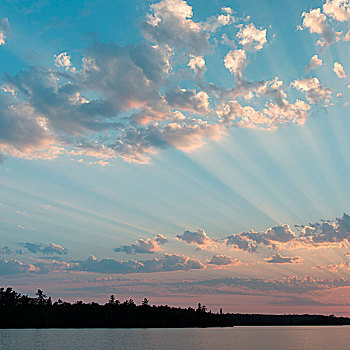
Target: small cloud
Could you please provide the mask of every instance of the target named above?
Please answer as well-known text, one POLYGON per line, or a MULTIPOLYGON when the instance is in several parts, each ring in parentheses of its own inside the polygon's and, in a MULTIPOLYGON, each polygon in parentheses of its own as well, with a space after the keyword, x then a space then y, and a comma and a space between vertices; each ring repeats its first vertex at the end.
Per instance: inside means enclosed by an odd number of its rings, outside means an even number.
POLYGON ((260 30, 255 27, 253 23, 251 23, 241 28, 237 35, 237 36, 240 40, 240 44, 246 49, 254 50, 258 51, 262 49, 265 44, 267 43, 266 34, 267 30, 266 29, 260 30))
POLYGON ((204 249, 216 243, 215 241, 208 237, 204 230, 200 229, 197 229, 199 230, 193 232, 193 231, 186 230, 182 235, 176 235, 177 239, 186 243, 191 244, 198 245, 196 246, 200 249, 204 249))
POLYGON ((68 52, 63 52, 58 55, 54 55, 55 59, 55 65, 58 67, 62 67, 66 69, 67 70, 69 70, 72 64, 71 61, 71 56, 66 53, 68 52))
POLYGON ((302 258, 300 257, 284 257, 278 253, 277 253, 269 258, 266 258, 267 263, 282 264, 300 264, 302 260, 302 258))
POLYGON ((127 254, 152 254, 161 250, 160 245, 164 244, 168 241, 166 237, 160 234, 156 236, 155 236, 153 240, 150 238, 145 239, 147 240, 142 239, 136 240, 134 244, 128 245, 124 245, 114 249, 114 251, 118 253, 121 252, 127 254))
POLYGON ((34 265, 29 264, 25 264, 20 261, 16 260, 7 260, 0 258, 0 274, 1 276, 6 275, 18 274, 30 272, 36 271, 34 265))
POLYGON ((339 62, 335 62, 333 68, 333 70, 340 79, 346 79, 346 75, 343 67, 339 62))
POLYGON ((322 66, 323 62, 322 61, 318 56, 319 55, 313 55, 311 59, 309 64, 306 66, 306 70, 310 70, 320 66, 322 66))
POLYGON ((28 242, 24 243, 20 243, 20 245, 26 249, 31 253, 35 254, 38 253, 50 255, 66 255, 68 251, 67 249, 59 245, 52 243, 46 245, 42 244, 39 244, 28 242))
POLYGON ((0 46, 5 44, 5 41, 7 34, 10 30, 9 22, 7 18, 3 18, 5 19, 0 20, 0 46))
POLYGON ((232 257, 223 255, 214 255, 206 262, 209 264, 219 266, 233 265, 237 265, 241 263, 240 262, 237 258, 233 259, 232 257))

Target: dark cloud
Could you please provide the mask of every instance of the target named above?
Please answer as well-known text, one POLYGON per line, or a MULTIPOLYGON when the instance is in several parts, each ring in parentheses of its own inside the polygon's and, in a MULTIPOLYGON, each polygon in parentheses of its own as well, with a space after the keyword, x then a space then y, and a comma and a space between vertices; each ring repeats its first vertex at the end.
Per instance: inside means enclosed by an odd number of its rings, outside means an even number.
POLYGON ((315 291, 332 289, 340 287, 346 287, 350 286, 350 280, 346 279, 337 279, 333 280, 321 279, 316 279, 306 274, 304 277, 291 276, 279 278, 251 278, 247 277, 225 278, 218 278, 199 281, 176 283, 178 284, 174 288, 178 287, 181 290, 185 291, 193 288, 194 286, 203 287, 216 290, 220 293, 220 289, 234 288, 243 289, 247 291, 268 292, 302 293, 315 291))
POLYGON ((190 230, 185 231, 182 235, 178 235, 176 236, 179 240, 189 244, 194 244, 198 246, 200 248, 204 248, 209 246, 216 242, 215 241, 208 237, 204 230, 200 229, 196 230, 198 231, 188 231, 190 230))
POLYGON ((240 262, 237 258, 233 259, 232 257, 223 255, 213 255, 211 258, 207 263, 213 265, 222 266, 235 264, 239 264, 240 262))
POLYGON ((251 253, 256 252, 258 246, 257 242, 254 241, 246 237, 244 233, 240 233, 238 234, 234 234, 228 235, 224 240, 224 242, 227 246, 231 246, 235 249, 251 252, 251 253))
POLYGON ((277 253, 269 258, 265 259, 268 262, 266 263, 281 264, 300 264, 302 260, 301 257, 285 257, 278 253, 277 253))
POLYGON ((102 273, 114 273, 118 274, 135 273, 148 273, 159 272, 182 271, 203 269, 206 267, 198 260, 189 258, 182 255, 170 254, 165 253, 163 257, 150 260, 142 261, 128 260, 130 261, 120 261, 113 259, 103 259, 99 260, 92 256, 85 261, 80 261, 71 265, 71 270, 76 271, 82 271, 102 273))
POLYGON ((39 244, 28 242, 24 243, 20 243, 20 245, 26 249, 31 253, 35 254, 38 253, 50 255, 66 255, 68 251, 67 249, 59 245, 52 243, 46 245, 42 244, 39 244))
POLYGON ((29 264, 25 264, 20 261, 16 260, 7 260, 0 258, 0 275, 8 275, 25 273, 33 271, 35 271, 35 267, 33 265, 29 264))

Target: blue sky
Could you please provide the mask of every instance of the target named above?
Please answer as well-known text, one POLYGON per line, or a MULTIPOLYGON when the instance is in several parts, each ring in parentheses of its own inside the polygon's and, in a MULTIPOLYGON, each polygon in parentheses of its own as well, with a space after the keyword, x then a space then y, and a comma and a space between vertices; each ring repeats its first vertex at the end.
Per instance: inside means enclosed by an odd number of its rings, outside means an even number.
POLYGON ((189 1, 179 0, 143 1, 44 1, 4 1, 0 6, 0 274, 5 284, 31 294, 39 286, 55 297, 105 300, 112 292, 120 298, 147 298, 156 303, 191 305, 200 300, 215 309, 218 296, 228 311, 315 311, 347 314, 349 291, 350 186, 349 95, 350 3, 345 0, 277 2, 273 1, 189 1))

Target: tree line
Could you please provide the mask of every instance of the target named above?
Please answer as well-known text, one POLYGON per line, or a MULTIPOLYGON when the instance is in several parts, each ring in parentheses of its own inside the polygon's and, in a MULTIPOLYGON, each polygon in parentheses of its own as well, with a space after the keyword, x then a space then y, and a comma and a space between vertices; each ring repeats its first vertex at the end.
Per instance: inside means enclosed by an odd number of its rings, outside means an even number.
POLYGON ((172 307, 165 305, 157 306, 151 305, 146 297, 139 306, 131 299, 121 302, 112 295, 107 303, 102 305, 95 302, 87 303, 80 301, 71 303, 60 300, 53 302, 51 297, 47 297, 42 290, 38 289, 35 297, 31 297, 18 293, 10 287, 6 288, 0 288, 0 328, 150 328, 195 327, 222 327, 233 326, 233 321, 227 318, 222 314, 207 311, 206 306, 199 303, 197 308, 189 308, 172 307))
POLYGON ((79 301, 71 303, 60 300, 53 302, 51 297, 47 297, 41 289, 37 290, 35 297, 24 296, 9 287, 0 289, 0 328, 157 328, 212 327, 250 326, 275 325, 337 325, 350 324, 350 318, 321 315, 284 315, 223 313, 221 307, 219 314, 208 311, 205 305, 198 303, 197 308, 187 307, 189 308, 172 307, 165 305, 150 305, 149 300, 145 297, 140 305, 136 305, 132 298, 121 302, 111 295, 107 303, 101 304, 94 302, 86 303, 79 301))

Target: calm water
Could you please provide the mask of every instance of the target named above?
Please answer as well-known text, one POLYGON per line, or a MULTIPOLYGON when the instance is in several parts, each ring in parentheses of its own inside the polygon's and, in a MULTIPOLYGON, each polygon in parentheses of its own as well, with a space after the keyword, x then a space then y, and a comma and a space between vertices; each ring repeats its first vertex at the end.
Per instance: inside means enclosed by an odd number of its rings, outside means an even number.
POLYGON ((224 328, 190 329, 69 329, 61 330, 57 329, 41 330, 0 330, 0 349, 8 350, 15 349, 27 350, 31 349, 42 350, 90 349, 151 350, 163 349, 170 350, 174 349, 187 350, 197 349, 202 350, 212 349, 219 350, 305 350, 350 350, 350 327, 246 327, 224 328))

